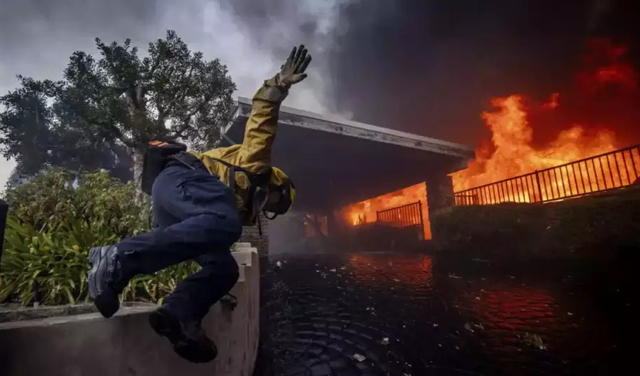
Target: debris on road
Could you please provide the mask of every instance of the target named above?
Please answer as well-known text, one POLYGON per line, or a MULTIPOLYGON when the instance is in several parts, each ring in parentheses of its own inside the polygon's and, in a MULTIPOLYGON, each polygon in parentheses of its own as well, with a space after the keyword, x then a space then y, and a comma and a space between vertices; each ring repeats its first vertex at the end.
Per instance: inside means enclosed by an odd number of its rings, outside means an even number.
POLYGON ((545 344, 540 336, 536 334, 533 334, 526 332, 523 337, 517 336, 520 338, 522 338, 523 342, 528 345, 536 348, 540 350, 546 350, 547 348, 546 344, 545 344))
POLYGON ((358 354, 357 353, 353 355, 353 358, 359 362, 361 362, 367 359, 366 358, 364 355, 358 354))
MULTIPOLYGON (((340 254, 314 267, 314 260, 303 254, 298 261, 293 258, 291 267, 278 257, 269 260, 269 268, 282 267, 273 279, 269 273, 264 281, 275 304, 269 306, 268 317, 278 324, 275 339, 265 338, 283 357, 280 370, 300 372, 300 362, 306 363, 307 357, 297 357, 298 352, 286 352, 291 348, 308 353, 309 359, 322 365, 316 373, 321 376, 330 372, 322 363, 331 362, 325 357, 339 351, 343 359, 333 362, 340 366, 345 364, 364 374, 385 374, 384 365, 390 366, 389 374, 395 376, 423 373, 425 368, 438 370, 461 357, 475 359, 478 352, 487 351, 488 357, 478 357, 482 366, 490 368, 495 355, 534 369, 542 362, 544 371, 576 366, 581 370, 584 365, 580 346, 560 346, 570 333, 580 338, 601 323, 581 318, 591 305, 580 301, 585 296, 577 289, 573 298, 567 295, 578 283, 567 284, 561 282, 566 273, 558 275, 555 270, 549 275, 523 269, 524 275, 505 267, 491 268, 484 264, 466 259, 465 268, 453 269, 448 261, 438 264, 434 259, 433 268, 423 272, 420 268, 421 258, 407 260, 407 255, 398 256, 392 269, 385 259, 389 255, 367 256, 377 261, 369 267, 365 257, 349 265, 350 256, 340 254), (426 338, 431 353, 422 358, 415 356, 412 347, 426 338), (417 359, 415 372, 406 364, 405 359, 417 359), (293 346, 279 338, 291 338, 297 342, 293 346), (311 278, 314 270, 326 280, 311 278), (537 284, 544 286, 544 293, 536 293, 537 284), (528 287, 520 287, 525 280, 528 287)), ((616 296, 617 285, 603 287, 607 293, 617 298, 623 310, 628 296, 621 287, 616 296)), ((594 357, 602 355, 593 348, 594 357)))

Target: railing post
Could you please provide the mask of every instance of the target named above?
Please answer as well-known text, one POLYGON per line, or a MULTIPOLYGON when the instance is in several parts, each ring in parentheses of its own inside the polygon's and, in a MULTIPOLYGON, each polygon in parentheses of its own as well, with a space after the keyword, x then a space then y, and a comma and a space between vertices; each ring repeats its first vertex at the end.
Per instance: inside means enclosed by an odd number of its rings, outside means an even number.
POLYGON ((534 173, 535 178, 538 192, 539 202, 542 202, 543 200, 540 182, 538 176, 538 171, 537 169, 534 173))
POLYGON ((421 201, 419 199, 418 203, 419 205, 419 209, 420 227, 420 231, 419 238, 420 240, 424 240, 424 221, 422 207, 421 201))

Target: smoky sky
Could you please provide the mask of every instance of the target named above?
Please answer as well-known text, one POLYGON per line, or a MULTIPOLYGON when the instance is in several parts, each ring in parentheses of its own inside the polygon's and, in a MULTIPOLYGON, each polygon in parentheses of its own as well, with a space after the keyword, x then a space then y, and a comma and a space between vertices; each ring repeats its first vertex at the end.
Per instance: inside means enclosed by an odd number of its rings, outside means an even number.
MULTIPOLYGON (((275 73, 293 45, 305 43, 314 56, 309 79, 293 89, 285 105, 313 111, 337 113, 355 120, 476 146, 488 134, 479 114, 488 109, 491 97, 520 93, 540 100, 570 85, 587 38, 598 36, 609 37, 630 47, 630 57, 637 64, 640 51, 637 2, 621 0, 495 0, 491 1, 471 0, 193 0, 189 1, 155 0, 0 0, 0 92, 5 93, 16 86, 15 73, 42 79, 59 79, 71 53, 77 49, 96 54, 93 39, 98 36, 105 41, 131 39, 143 54, 149 41, 163 37, 166 29, 175 29, 194 51, 202 51, 207 59, 221 58, 238 87, 237 96, 251 96, 262 81, 275 73)), ((1 161, 0 178, 12 167, 1 161)))
MULTIPOLYGON (((511 1, 433 0, 429 1, 408 0, 404 1, 344 1, 337 3, 330 37, 323 40, 321 56, 323 75, 328 82, 324 96, 331 110, 351 115, 355 120, 473 145, 490 136, 479 115, 488 108, 492 97, 519 93, 541 101, 554 92, 562 91, 572 84, 588 39, 594 37, 607 37, 630 47, 630 57, 637 65, 639 49, 638 6, 631 1, 596 0, 592 1, 566 1, 532 0, 511 1)), ((298 35, 312 40, 318 27, 312 19, 292 17, 290 13, 297 2, 292 0, 265 1, 257 6, 253 0, 235 0, 228 3, 235 15, 246 27, 251 36, 262 45, 270 36, 264 32, 264 22, 297 25, 298 35)))
MULTIPOLYGON (((174 29, 193 51, 202 51, 206 59, 219 58, 227 67, 238 88, 236 95, 250 97, 264 80, 275 74, 293 45, 302 42, 301 38, 296 38, 297 28, 280 22, 280 28, 266 23, 265 29, 271 37, 259 43, 249 32, 244 22, 231 13, 223 1, 195 0, 181 2, 170 0, 93 0, 89 1, 73 0, 0 0, 0 93, 4 94, 18 85, 15 75, 20 74, 38 79, 60 79, 71 54, 78 49, 96 55, 94 38, 99 37, 105 42, 116 41, 121 42, 130 37, 133 45, 139 47, 141 56, 145 54, 147 43, 164 36, 167 29, 174 29), (292 40, 286 48, 280 42, 285 34, 292 40)), ((321 69, 314 69, 308 80, 296 87, 296 93, 287 100, 288 105, 315 111, 323 111, 322 97, 324 80, 319 80, 321 69)), ((0 158, 0 187, 3 186, 15 163, 0 158)))

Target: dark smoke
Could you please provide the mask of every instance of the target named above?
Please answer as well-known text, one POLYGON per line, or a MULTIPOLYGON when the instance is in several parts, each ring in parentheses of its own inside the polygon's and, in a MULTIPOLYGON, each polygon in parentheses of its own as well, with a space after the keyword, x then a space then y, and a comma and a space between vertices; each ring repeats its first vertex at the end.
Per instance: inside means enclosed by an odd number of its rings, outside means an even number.
POLYGON ((593 37, 608 37, 630 47, 629 57, 638 63, 640 29, 637 25, 638 6, 629 1, 598 0, 588 1, 459 1, 443 0, 421 1, 335 1, 333 28, 328 34, 320 32, 316 14, 304 14, 306 1, 274 0, 257 3, 249 0, 236 0, 227 4, 257 44, 269 46, 275 55, 282 55, 289 46, 299 40, 307 40, 319 61, 314 67, 321 70, 322 79, 327 82, 325 96, 329 109, 342 113, 352 114, 355 120, 473 145, 489 135, 479 115, 489 108, 489 98, 517 93, 542 101, 554 92, 562 92, 573 84, 587 40, 593 37), (274 39, 278 30, 288 32, 274 39))
MULTIPOLYGON (((195 0, 186 3, 168 0, 140 0, 135 2, 120 0, 2 0, 0 6, 0 92, 5 93, 17 85, 15 73, 40 79, 59 79, 70 54, 77 49, 95 53, 94 36, 107 41, 130 39, 144 51, 146 43, 165 34, 166 29, 175 29, 194 51, 203 51, 207 59, 218 58, 227 64, 241 96, 251 96, 262 80, 275 73, 292 45, 303 42, 312 50, 314 60, 309 79, 298 87, 287 100, 286 105, 314 111, 334 112, 365 122, 475 145, 488 136, 479 114, 488 109, 491 97, 517 93, 541 102, 554 92, 564 93, 578 71, 586 41, 592 37, 605 37, 629 47, 628 57, 638 68, 640 59, 638 1, 614 0, 496 0, 492 1, 470 0, 195 0)), ((0 187, 13 167, 13 163, 0 159, 0 187)))

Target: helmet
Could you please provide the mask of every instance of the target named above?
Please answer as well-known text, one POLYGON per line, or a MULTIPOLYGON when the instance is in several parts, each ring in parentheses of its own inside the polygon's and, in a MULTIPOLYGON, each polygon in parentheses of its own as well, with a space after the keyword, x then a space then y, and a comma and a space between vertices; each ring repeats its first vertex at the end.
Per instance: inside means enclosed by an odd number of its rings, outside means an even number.
POLYGON ((279 194, 278 202, 274 205, 270 205, 267 207, 263 207, 263 212, 268 219, 273 219, 278 215, 287 213, 292 207, 295 197, 295 186, 289 177, 280 169, 272 167, 269 181, 266 188, 270 192, 277 191, 279 194))

